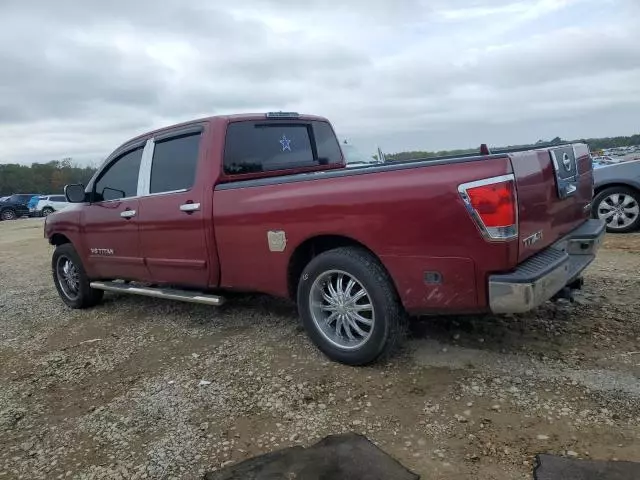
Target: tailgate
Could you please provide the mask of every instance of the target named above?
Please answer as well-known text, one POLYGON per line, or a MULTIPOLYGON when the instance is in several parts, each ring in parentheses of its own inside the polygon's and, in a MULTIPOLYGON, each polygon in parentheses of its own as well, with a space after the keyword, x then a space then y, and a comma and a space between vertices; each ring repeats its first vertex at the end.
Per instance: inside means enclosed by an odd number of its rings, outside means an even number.
POLYGON ((586 144, 576 144, 510 154, 513 170, 516 180, 518 200, 519 228, 519 242, 518 257, 519 263, 552 244, 588 219, 590 215, 590 208, 593 192, 593 175, 591 158, 586 144))

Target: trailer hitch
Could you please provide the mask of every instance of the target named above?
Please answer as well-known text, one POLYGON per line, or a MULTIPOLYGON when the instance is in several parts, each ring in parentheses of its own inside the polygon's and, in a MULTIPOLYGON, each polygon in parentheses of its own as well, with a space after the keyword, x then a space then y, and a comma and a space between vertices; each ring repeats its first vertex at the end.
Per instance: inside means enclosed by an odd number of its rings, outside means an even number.
POLYGON ((574 291, 583 289, 582 288, 585 280, 581 277, 576 278, 576 279, 569 283, 554 295, 551 300, 556 301, 562 299, 567 300, 572 303, 574 302, 574 291))

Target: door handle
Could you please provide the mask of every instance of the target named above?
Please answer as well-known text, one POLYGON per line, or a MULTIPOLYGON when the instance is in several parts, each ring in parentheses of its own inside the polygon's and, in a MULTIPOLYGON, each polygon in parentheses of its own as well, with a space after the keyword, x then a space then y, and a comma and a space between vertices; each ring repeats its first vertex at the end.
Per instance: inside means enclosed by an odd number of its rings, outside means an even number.
POLYGON ((180 211, 184 212, 189 213, 200 210, 200 203, 188 203, 180 205, 180 211))
POLYGON ((126 210, 122 212, 121 211, 120 215, 122 218, 129 219, 135 216, 136 214, 136 210, 126 210))

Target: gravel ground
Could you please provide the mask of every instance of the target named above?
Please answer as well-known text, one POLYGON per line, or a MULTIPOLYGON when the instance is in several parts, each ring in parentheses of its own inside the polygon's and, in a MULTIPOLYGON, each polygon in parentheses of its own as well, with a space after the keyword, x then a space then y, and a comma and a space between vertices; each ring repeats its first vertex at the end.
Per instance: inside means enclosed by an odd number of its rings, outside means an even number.
POLYGON ((327 434, 351 431, 362 432, 408 467, 428 479, 530 479, 534 454, 544 452, 582 458, 640 461, 640 282, 640 234, 608 237, 596 263, 587 271, 585 291, 574 304, 551 304, 524 316, 434 318, 414 321, 406 347, 387 363, 357 369, 328 362, 309 342, 298 323, 293 305, 263 296, 235 296, 222 309, 108 293, 98 308, 77 312, 64 307, 53 288, 49 264, 52 249, 42 237, 42 220, 22 220, 0 224, 0 478, 49 479, 200 478, 203 473, 254 455, 297 444, 310 445, 327 434))

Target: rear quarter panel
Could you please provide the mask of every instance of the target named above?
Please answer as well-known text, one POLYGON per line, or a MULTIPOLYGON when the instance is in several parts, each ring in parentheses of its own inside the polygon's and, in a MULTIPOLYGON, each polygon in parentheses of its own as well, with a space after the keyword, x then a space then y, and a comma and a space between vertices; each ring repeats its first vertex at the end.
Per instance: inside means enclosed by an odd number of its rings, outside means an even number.
POLYGON ((484 240, 465 209, 457 190, 459 183, 510 173, 511 169, 508 157, 477 161, 382 171, 362 174, 349 172, 343 176, 332 178, 308 175, 308 180, 259 186, 227 185, 218 186, 214 194, 213 213, 215 220, 215 233, 221 265, 221 287, 259 291, 284 297, 288 296, 287 271, 291 256, 297 247, 306 240, 319 235, 338 235, 350 238, 362 244, 378 256, 392 276, 405 307, 415 313, 442 311, 469 311, 485 308, 485 271, 506 269, 515 263, 518 243, 491 243, 484 240), (288 245, 283 253, 270 252, 266 234, 271 230, 284 230, 288 245), (442 284, 428 285, 423 281, 425 271, 439 271, 443 278, 442 284))

